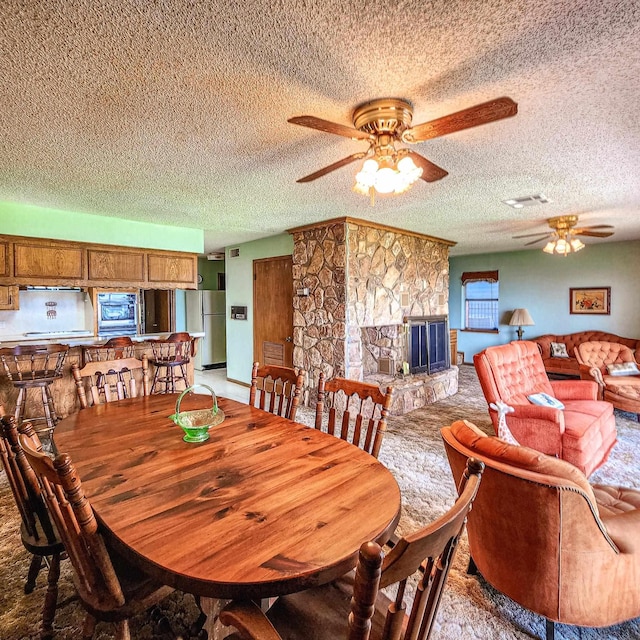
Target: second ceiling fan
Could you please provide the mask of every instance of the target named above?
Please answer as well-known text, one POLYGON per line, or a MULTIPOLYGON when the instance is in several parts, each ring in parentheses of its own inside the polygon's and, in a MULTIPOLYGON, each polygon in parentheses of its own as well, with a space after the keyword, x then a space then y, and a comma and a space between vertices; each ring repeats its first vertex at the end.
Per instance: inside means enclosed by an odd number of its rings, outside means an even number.
POLYGON ((353 139, 366 141, 369 146, 367 150, 355 153, 297 180, 301 183, 310 182, 357 160, 366 159, 362 170, 356 177, 355 191, 373 196, 374 190, 380 193, 400 193, 408 188, 419 178, 427 182, 437 181, 449 173, 414 151, 404 148, 396 149, 396 143, 413 144, 513 116, 517 113, 517 104, 509 97, 501 97, 428 122, 412 126, 413 106, 405 100, 388 98, 370 101, 356 108, 353 114, 353 128, 309 115, 292 117, 287 122, 353 139))

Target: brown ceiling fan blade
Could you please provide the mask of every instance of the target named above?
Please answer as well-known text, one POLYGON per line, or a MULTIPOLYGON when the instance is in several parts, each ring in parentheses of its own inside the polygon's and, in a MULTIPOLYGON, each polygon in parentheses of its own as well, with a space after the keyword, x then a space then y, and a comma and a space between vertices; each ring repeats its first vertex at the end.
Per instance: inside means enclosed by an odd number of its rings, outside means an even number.
POLYGON ((524 244, 524 246, 529 246, 543 241, 547 239, 548 235, 549 236, 553 234, 548 234, 543 237, 537 239, 524 244))
POLYGON ((417 125, 405 131, 402 136, 404 142, 419 142, 438 137, 469 128, 485 124, 516 115, 517 111, 517 105, 511 98, 504 97, 483 103, 437 119, 432 121, 417 125))
POLYGON ((603 238, 612 236, 615 232, 603 232, 593 231, 585 229, 579 230, 572 230, 573 235, 580 236, 598 237, 603 238))
POLYGON ((298 183, 304 183, 312 181, 346 165, 363 158, 368 154, 365 152, 358 152, 342 159, 315 172, 297 180, 298 183))
POLYGON ((288 122, 302 126, 342 136, 353 139, 358 139, 369 140, 374 139, 372 135, 354 128, 335 123, 312 116, 299 116, 288 119, 288 122))
POLYGON ((571 229, 573 233, 581 233, 584 231, 588 231, 598 229, 611 229, 615 228, 611 225, 591 225, 583 227, 571 229))
POLYGON ((515 239, 519 239, 532 237, 541 236, 545 237, 550 235, 554 232, 538 232, 540 233, 535 233, 520 235, 514 236, 511 238, 515 239))
POLYGON ((416 165, 423 170, 421 177, 422 180, 429 182, 433 182, 443 178, 448 175, 448 172, 440 167, 431 162, 423 156, 412 151, 409 151, 407 155, 411 157, 416 165))

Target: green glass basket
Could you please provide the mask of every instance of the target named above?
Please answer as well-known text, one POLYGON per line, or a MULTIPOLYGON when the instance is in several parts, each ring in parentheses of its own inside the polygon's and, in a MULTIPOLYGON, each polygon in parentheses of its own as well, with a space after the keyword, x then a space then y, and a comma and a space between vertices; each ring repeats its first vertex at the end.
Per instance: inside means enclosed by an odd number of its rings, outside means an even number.
POLYGON ((194 385, 184 390, 177 399, 176 406, 176 412, 169 417, 174 423, 182 428, 185 434, 183 438, 184 442, 203 442, 209 439, 209 435, 208 430, 213 426, 220 424, 225 418, 224 412, 218 407, 216 395, 212 388, 206 385, 194 385), (206 389, 211 393, 212 399, 212 407, 210 408, 193 410, 180 412, 180 405, 184 396, 198 387, 206 389))

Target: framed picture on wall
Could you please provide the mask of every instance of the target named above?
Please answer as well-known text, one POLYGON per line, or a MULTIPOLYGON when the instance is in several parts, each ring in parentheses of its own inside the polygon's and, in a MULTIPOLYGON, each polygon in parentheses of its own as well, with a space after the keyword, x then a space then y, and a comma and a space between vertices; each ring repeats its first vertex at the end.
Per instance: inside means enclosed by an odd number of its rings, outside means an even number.
POLYGON ((588 288, 570 288, 570 314, 591 314, 610 315, 611 293, 611 287, 590 287, 588 288))

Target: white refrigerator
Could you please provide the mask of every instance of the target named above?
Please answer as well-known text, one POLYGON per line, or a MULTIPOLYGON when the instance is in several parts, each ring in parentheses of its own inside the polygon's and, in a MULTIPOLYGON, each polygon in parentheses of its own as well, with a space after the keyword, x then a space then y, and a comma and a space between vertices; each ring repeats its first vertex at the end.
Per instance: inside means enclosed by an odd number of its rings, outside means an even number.
POLYGON ((204 332, 204 337, 199 340, 197 353, 194 359, 194 367, 199 371, 213 365, 221 366, 226 364, 226 320, 225 291, 209 290, 188 290, 186 294, 185 306, 186 322, 186 330, 191 333, 198 332, 204 332))

